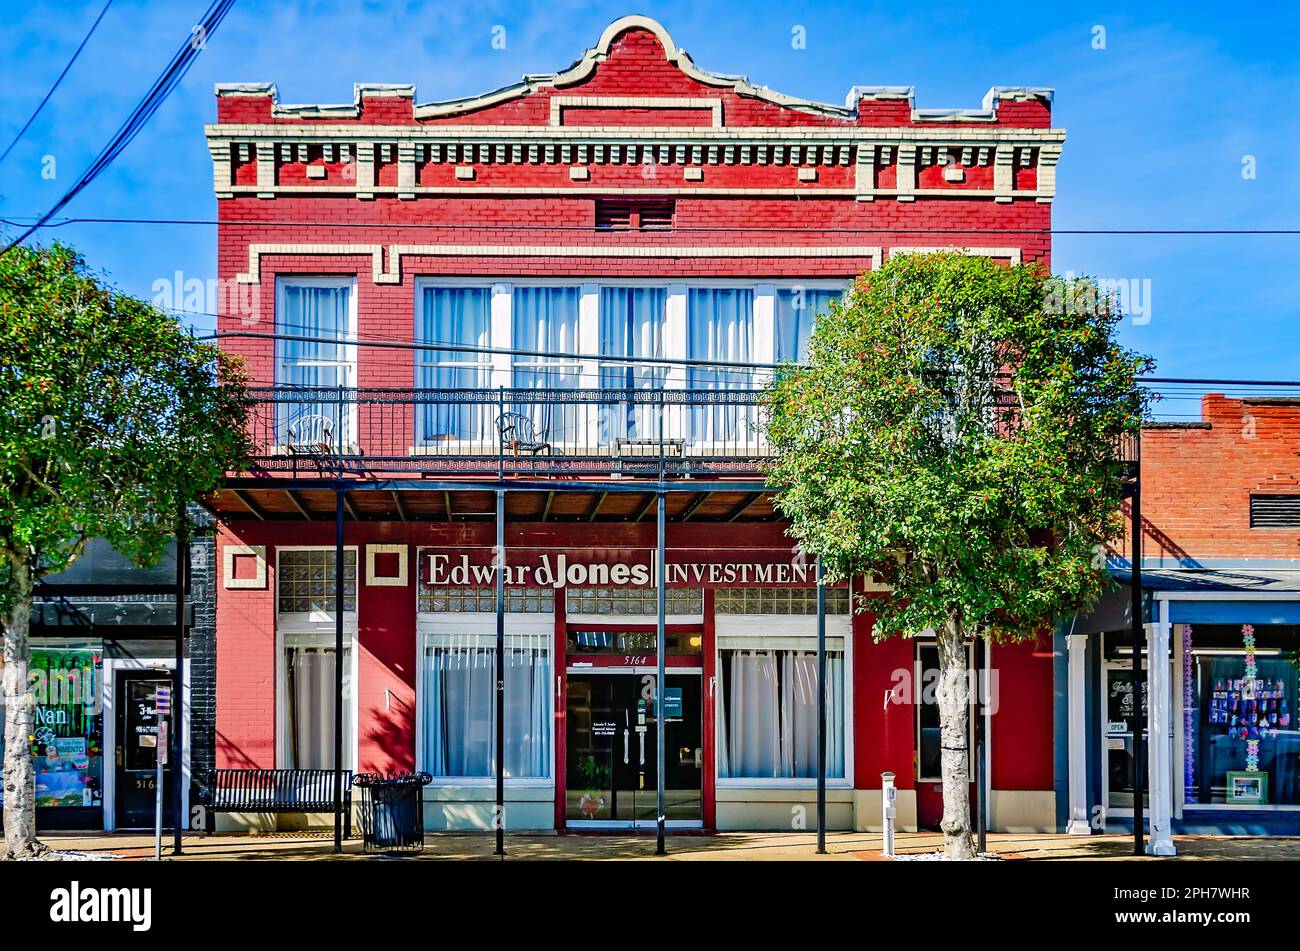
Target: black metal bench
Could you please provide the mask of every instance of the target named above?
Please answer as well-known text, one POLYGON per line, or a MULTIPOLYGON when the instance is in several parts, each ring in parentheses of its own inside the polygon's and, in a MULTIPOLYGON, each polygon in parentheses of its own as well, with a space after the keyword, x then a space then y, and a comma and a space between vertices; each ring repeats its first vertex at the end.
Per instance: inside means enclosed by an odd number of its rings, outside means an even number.
MULTIPOLYGON (((210 812, 285 813, 333 813, 335 809, 335 771, 322 769, 217 769, 209 773, 200 800, 210 812)), ((352 772, 345 770, 342 774, 342 802, 346 839, 351 837, 352 813, 352 772)))

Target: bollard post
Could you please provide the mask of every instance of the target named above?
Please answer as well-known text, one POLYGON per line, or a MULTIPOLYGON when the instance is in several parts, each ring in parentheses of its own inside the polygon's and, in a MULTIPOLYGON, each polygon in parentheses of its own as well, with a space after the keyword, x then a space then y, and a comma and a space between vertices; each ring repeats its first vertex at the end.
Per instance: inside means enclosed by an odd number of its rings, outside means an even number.
POLYGON ((882 852, 884 856, 893 858, 895 851, 894 837, 896 810, 895 803, 896 799, 895 774, 887 771, 882 773, 882 852))

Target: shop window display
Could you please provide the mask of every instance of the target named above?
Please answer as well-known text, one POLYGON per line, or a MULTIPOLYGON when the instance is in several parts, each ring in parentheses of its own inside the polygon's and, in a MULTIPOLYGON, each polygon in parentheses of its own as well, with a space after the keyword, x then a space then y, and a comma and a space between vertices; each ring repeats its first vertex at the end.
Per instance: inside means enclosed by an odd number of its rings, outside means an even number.
MULTIPOLYGON (((31 747, 35 779, 36 805, 40 808, 99 807, 102 803, 102 779, 103 721, 100 689, 103 665, 102 649, 89 647, 64 647, 50 648, 34 646, 31 651, 31 685, 36 698, 35 725, 31 747)), ((0 754, 3 750, 3 741, 0 737, 0 754)))
POLYGON ((1228 804, 1245 806, 1300 805, 1300 732, 1295 721, 1297 675, 1300 670, 1300 640, 1293 625, 1198 625, 1180 632, 1191 658, 1184 668, 1185 690, 1190 703, 1182 722, 1186 755, 1185 799, 1188 804, 1228 804))

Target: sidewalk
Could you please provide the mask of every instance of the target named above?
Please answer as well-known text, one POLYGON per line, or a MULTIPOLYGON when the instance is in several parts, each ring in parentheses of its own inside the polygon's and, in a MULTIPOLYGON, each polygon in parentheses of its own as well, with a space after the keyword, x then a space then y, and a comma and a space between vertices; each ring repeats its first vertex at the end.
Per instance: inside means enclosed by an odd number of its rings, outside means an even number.
MULTIPOLYGON (((675 861, 882 860, 880 834, 840 832, 827 835, 828 856, 815 855, 815 834, 727 832, 714 835, 669 836, 667 858, 675 861)), ((362 860, 388 857, 364 855, 359 838, 344 842, 344 854, 334 856, 332 836, 297 832, 256 835, 185 836, 182 861, 221 860, 362 860)), ((654 836, 550 834, 509 834, 506 839, 506 860, 654 860, 654 836)), ((993 834, 988 837, 989 850, 1006 859, 1071 860, 1133 859, 1131 837, 1112 835, 1078 837, 1056 834, 993 834)), ((1181 860, 1300 859, 1300 838, 1174 836, 1181 860)), ((153 838, 145 834, 83 834, 49 833, 41 837, 50 848, 140 860, 153 858, 153 838)), ((494 838, 491 834, 429 833, 424 852, 409 858, 425 860, 493 860, 494 838)), ((899 854, 921 854, 941 850, 943 837, 936 833, 902 833, 895 838, 899 854)), ((164 856, 170 852, 171 837, 165 839, 164 856)))

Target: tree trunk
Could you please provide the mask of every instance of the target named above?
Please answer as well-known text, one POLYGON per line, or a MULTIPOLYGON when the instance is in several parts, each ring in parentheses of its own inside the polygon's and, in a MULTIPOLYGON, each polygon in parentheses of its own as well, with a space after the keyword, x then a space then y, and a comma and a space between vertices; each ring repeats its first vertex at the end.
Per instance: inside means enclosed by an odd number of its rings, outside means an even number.
POLYGON ((3 766, 5 848, 1 858, 28 858, 38 856, 49 850, 35 838, 35 789, 31 745, 34 732, 35 698, 30 689, 29 674, 30 657, 29 628, 33 582, 32 564, 22 556, 11 559, 9 584, 11 601, 8 613, 4 618, 3 651, 3 683, 5 744, 3 766))
POLYGON ((960 615, 953 611, 942 629, 936 632, 940 671, 937 693, 940 721, 941 753, 941 769, 944 807, 941 828, 944 835, 944 854, 948 859, 968 859, 975 856, 975 848, 971 833, 969 729, 969 679, 964 631, 960 615))

